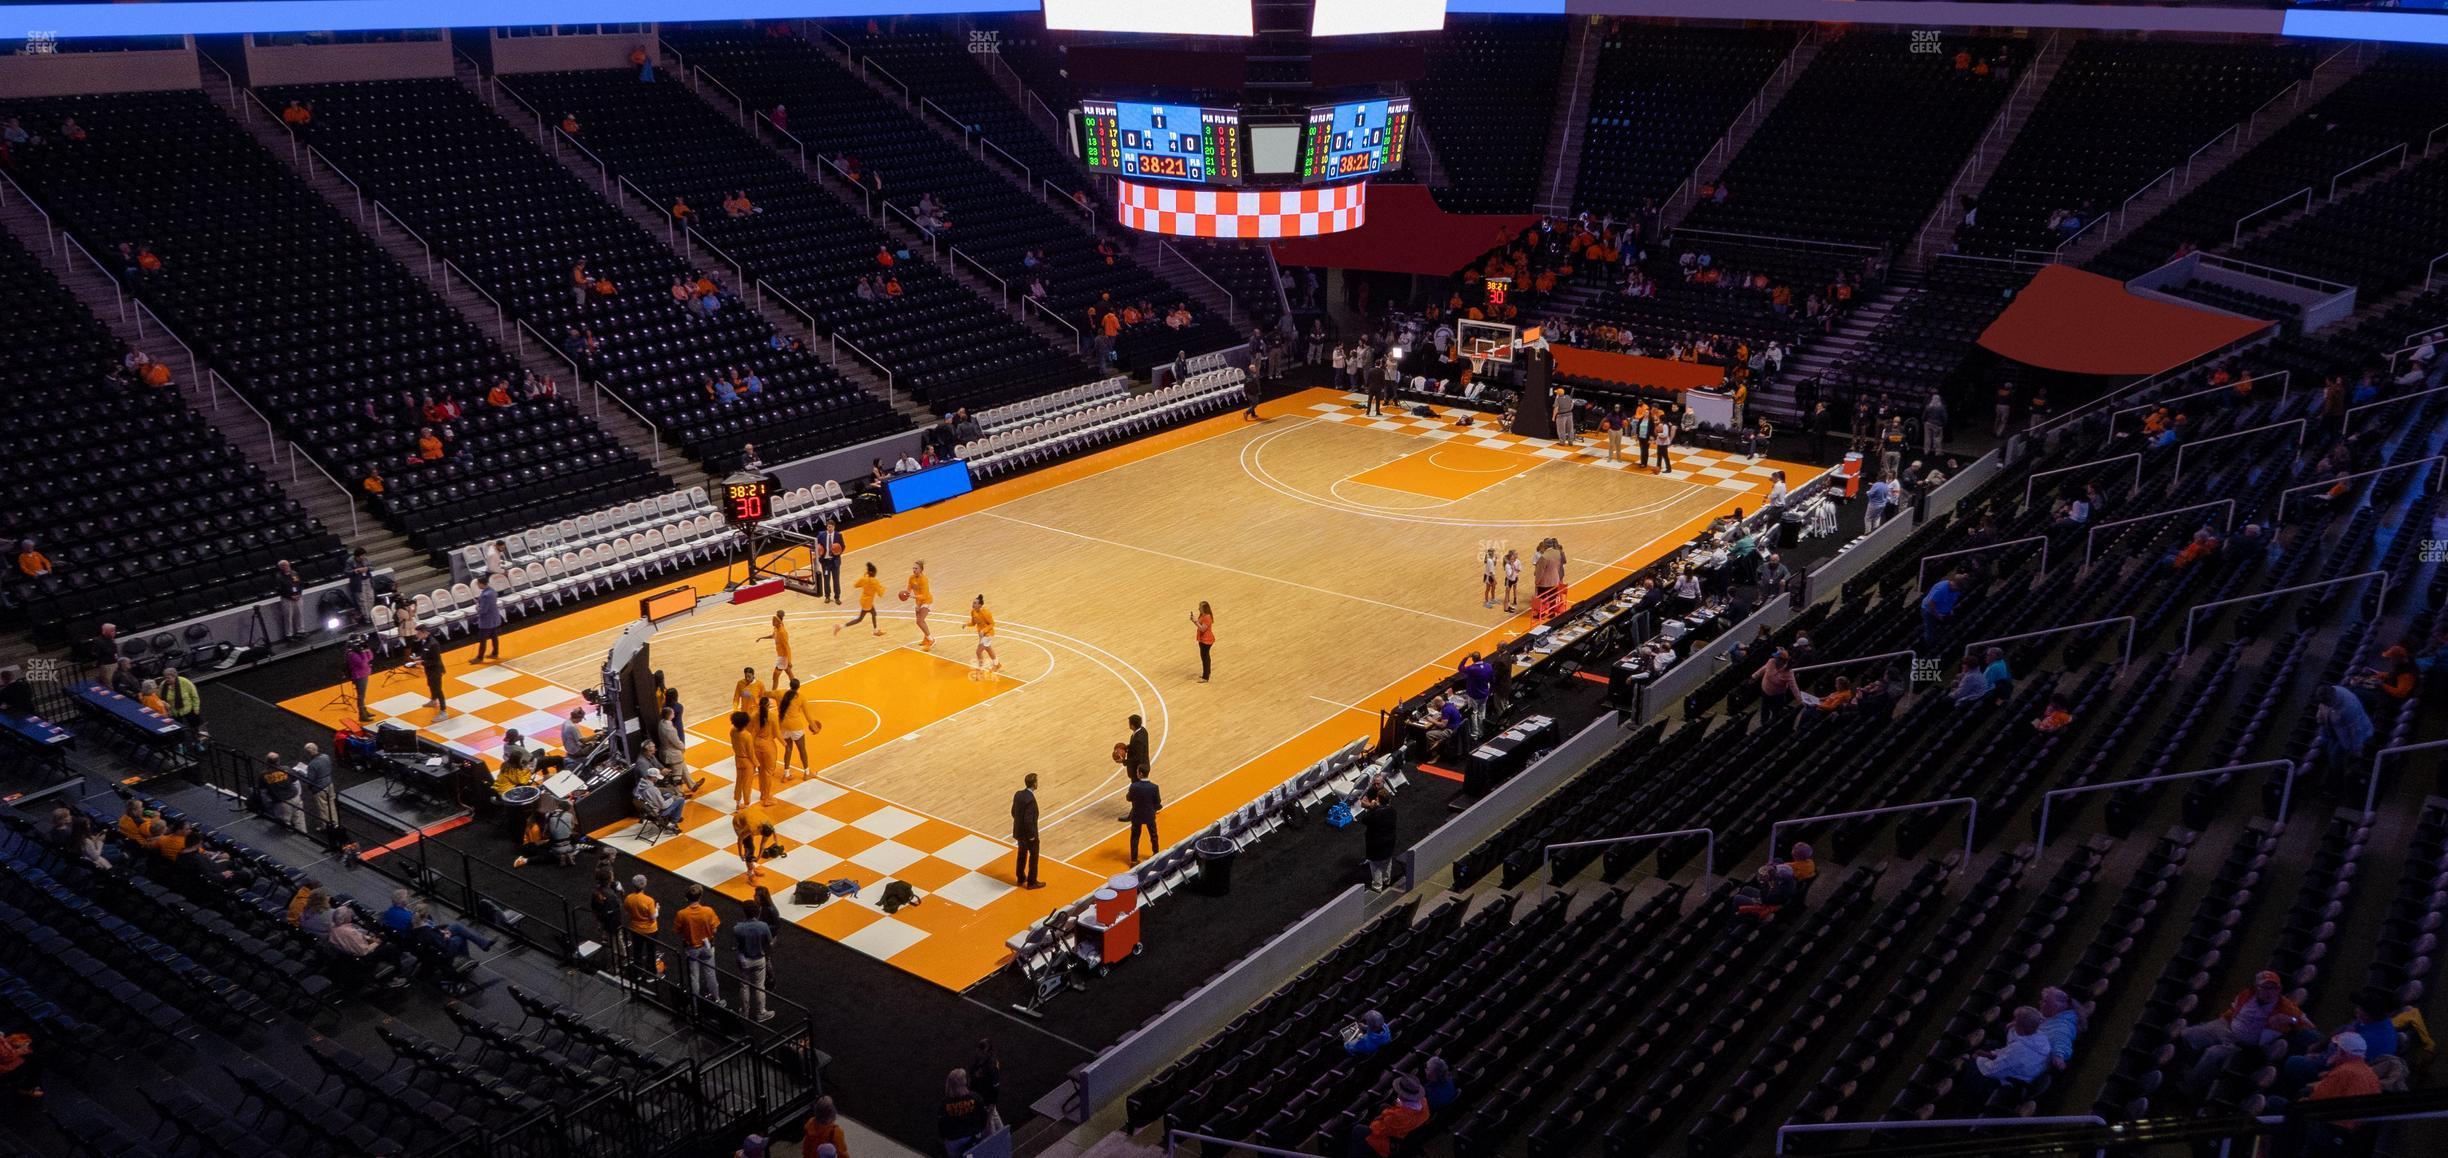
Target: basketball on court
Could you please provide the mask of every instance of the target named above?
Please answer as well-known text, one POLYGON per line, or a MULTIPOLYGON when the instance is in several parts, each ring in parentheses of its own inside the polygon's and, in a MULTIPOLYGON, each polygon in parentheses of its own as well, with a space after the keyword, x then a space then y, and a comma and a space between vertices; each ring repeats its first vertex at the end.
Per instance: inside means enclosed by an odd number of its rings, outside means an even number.
POLYGON ((1112 755, 1113 761, 1118 764, 1124 763, 1128 756, 1128 748, 1126 743, 1118 742, 1113 746, 1112 755))

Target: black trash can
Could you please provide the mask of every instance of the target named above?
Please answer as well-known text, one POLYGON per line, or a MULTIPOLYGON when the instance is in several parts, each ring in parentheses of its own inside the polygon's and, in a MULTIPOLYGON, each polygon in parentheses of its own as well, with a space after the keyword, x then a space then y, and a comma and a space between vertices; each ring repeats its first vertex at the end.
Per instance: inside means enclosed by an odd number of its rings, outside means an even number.
POLYGON ((1194 844, 1194 851, 1200 864, 1200 873, 1193 885, 1201 895, 1220 897, 1230 893, 1233 866, 1238 854, 1238 847, 1232 840, 1218 836, 1201 837, 1194 844))

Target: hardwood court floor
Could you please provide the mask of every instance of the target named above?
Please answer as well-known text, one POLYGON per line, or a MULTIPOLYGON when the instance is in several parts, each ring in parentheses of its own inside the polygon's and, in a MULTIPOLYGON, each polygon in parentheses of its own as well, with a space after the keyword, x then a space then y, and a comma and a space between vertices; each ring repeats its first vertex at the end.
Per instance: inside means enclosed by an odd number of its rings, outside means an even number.
MULTIPOLYGON (((1591 461, 1588 451, 1452 427, 1446 420, 1364 418, 1337 391, 1315 390, 1270 405, 1263 423, 1224 416, 849 531, 848 575, 873 561, 885 583, 884 636, 831 629, 854 612, 793 592, 743 605, 709 603, 658 631, 651 653, 688 708, 692 762, 723 784, 691 811, 691 836, 647 859, 730 892, 746 887, 725 850, 732 775, 722 722, 743 667, 770 672, 773 645, 758 641, 777 607, 787 612, 797 671, 825 726, 810 752, 822 786, 781 796, 850 823, 889 808, 953 844, 962 833, 1007 850, 1009 798, 1025 772, 1039 773, 1049 889, 1035 897, 977 894, 976 920, 888 936, 870 920, 832 934, 955 988, 1000 965, 1004 938, 1127 864, 1121 778, 1109 754, 1133 712, 1147 719, 1167 842, 1186 837, 1349 740, 1376 734, 1377 712, 1449 672, 1460 654, 1500 642, 1529 624, 1480 603, 1480 552, 1563 541, 1577 588, 1603 583, 1671 548, 1720 512, 1755 502, 1773 468, 1802 479, 1804 467, 1699 454, 1679 461, 1674 479, 1591 461), (909 605, 892 597, 922 558, 936 592, 934 654, 921 654, 909 605), (1001 674, 975 679, 966 607, 981 592, 997 618, 1001 674), (1215 681, 1200 683, 1191 617, 1201 599, 1216 611, 1215 681)), ((506 662, 479 677, 572 688, 588 685, 625 613, 616 608, 546 620, 509 636, 506 662)), ((796 862, 813 874, 875 878, 924 847, 850 849, 827 827, 820 850, 796 862), (828 871, 843 858, 867 870, 828 871)), ((974 843, 953 857, 970 875, 1010 882, 1009 855, 974 843)), ((482 729, 464 726, 459 740, 482 748, 482 729)), ((699 578, 700 590, 720 590, 718 571, 699 578)), ((419 724, 423 709, 392 702, 419 724)))

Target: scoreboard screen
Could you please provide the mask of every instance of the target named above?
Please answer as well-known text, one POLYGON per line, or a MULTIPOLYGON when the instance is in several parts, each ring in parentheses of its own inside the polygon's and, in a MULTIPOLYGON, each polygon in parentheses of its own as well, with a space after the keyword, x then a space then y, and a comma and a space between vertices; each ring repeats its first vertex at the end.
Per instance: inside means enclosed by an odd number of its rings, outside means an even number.
POLYGON ((1214 184, 1236 184, 1244 175, 1239 113, 1236 109, 1121 101, 1085 100, 1080 108, 1080 153, 1090 170, 1131 178, 1214 184))
POLYGON ((726 477, 718 484, 722 493, 722 509, 728 524, 734 526, 752 526, 769 517, 773 481, 770 476, 743 471, 726 477))
POLYGON ((1392 98, 1312 107, 1302 144, 1300 178, 1304 184, 1361 177, 1402 167, 1411 107, 1407 98, 1392 98))

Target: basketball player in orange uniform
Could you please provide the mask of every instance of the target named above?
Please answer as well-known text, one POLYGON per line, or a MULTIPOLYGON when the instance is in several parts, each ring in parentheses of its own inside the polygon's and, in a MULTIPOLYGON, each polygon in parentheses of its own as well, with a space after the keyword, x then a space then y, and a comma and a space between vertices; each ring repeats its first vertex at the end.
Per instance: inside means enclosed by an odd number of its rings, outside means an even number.
POLYGON ((783 680, 793 672, 793 659, 784 611, 777 609, 772 617, 770 634, 759 638, 761 642, 769 638, 774 643, 775 655, 771 687, 779 689, 783 680))
POLYGON ((994 649, 995 620, 991 611, 986 608, 984 596, 980 594, 974 599, 967 625, 977 632, 976 657, 977 670, 973 678, 981 678, 990 671, 999 672, 1001 665, 994 649))
POLYGON ((934 643, 928 621, 932 605, 931 583, 924 572, 925 563, 921 560, 913 563, 912 571, 904 587, 899 593, 899 599, 913 602, 915 624, 922 634, 921 650, 931 651, 934 643))
POLYGON ((793 778, 791 771, 791 758, 795 752, 800 769, 813 771, 807 744, 807 735, 821 731, 822 725, 814 716, 805 699, 800 697, 800 682, 794 677, 776 705, 780 725, 782 746, 782 777, 786 782, 793 778))
POLYGON ((735 710, 730 717, 730 744, 733 754, 733 804, 735 813, 755 801, 756 757, 751 714, 743 710, 735 710))
POLYGON ((836 636, 845 628, 859 624, 862 620, 870 622, 874 629, 872 634, 876 636, 884 635, 875 603, 883 591, 883 585, 877 575, 875 565, 871 562, 865 565, 865 573, 854 584, 860 593, 860 612, 848 623, 835 626, 836 636))
POLYGON ((750 882, 754 883, 760 876, 760 853, 762 845, 774 839, 774 828, 768 812, 762 804, 752 803, 740 806, 735 810, 732 819, 738 850, 750 882))
POLYGON ((742 678, 734 684, 734 712, 750 712, 763 691, 757 678, 753 667, 744 667, 742 678))
POLYGON ((780 774, 781 723, 776 697, 769 692, 760 696, 751 725, 751 736, 755 763, 759 802, 771 804, 774 797, 774 785, 780 774))

